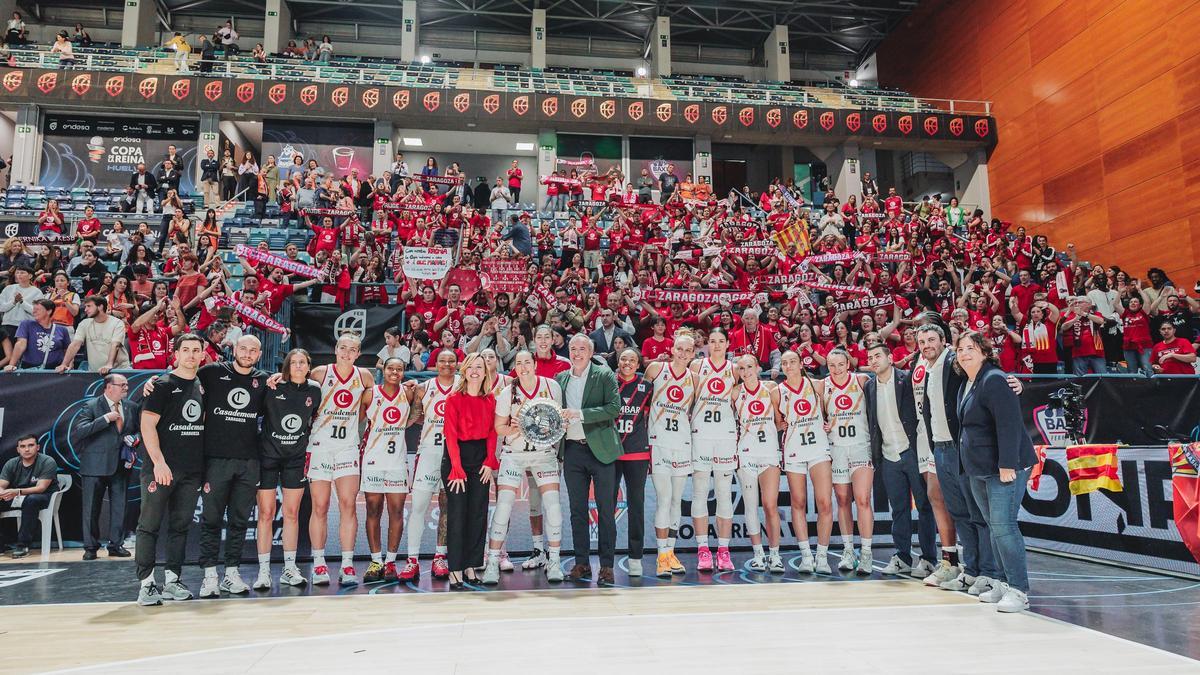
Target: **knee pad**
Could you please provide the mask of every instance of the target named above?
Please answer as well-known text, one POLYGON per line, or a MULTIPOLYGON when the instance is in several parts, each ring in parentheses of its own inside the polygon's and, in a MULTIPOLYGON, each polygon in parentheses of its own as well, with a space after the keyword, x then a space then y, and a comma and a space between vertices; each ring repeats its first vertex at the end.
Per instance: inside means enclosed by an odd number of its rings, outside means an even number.
POLYGON ((734 514, 732 499, 732 473, 718 474, 715 479, 714 488, 716 499, 716 516, 719 518, 732 519, 734 514))
POLYGON ((693 476, 692 486, 693 485, 691 504, 691 516, 694 518, 704 518, 708 517, 708 496, 711 474, 705 473, 695 473, 693 476))
POLYGON ((654 524, 656 528, 665 529, 671 526, 673 495, 672 476, 654 474, 652 479, 656 494, 654 524))
POLYGON ((542 503, 545 516, 545 534, 547 542, 558 542, 561 540, 562 528, 562 514, 560 496, 560 491, 554 490, 542 495, 543 499, 542 503))
POLYGON ((489 536, 490 540, 503 542, 507 534, 512 507, 515 497, 514 491, 501 488, 498 492, 494 509, 492 515, 489 536))
POLYGON ((527 475, 528 489, 528 497, 529 513, 530 517, 543 516, 542 496, 535 481, 532 476, 527 475))

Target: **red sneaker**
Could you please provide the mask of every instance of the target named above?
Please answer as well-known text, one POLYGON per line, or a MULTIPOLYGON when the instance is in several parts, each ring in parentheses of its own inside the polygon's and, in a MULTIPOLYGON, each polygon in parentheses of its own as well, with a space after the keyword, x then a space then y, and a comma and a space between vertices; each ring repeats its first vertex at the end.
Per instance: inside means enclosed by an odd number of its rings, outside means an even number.
POLYGON ((431 567, 431 574, 434 579, 444 580, 449 578, 450 571, 448 567, 446 556, 442 555, 435 555, 431 567))
POLYGON ((398 581, 405 582, 415 582, 419 580, 420 576, 420 568, 416 558, 409 558, 403 569, 399 572, 398 581))
POLYGON ((398 576, 395 562, 386 562, 384 567, 383 580, 389 582, 397 581, 398 576))

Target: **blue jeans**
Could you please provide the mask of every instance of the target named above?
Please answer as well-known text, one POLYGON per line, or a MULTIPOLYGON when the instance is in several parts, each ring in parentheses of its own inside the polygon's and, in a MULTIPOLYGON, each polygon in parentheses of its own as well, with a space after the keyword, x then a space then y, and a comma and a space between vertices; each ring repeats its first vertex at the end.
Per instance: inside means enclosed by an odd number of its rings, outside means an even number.
POLYGON ((1072 358, 1073 371, 1073 375, 1078 376, 1085 375, 1089 373, 1103 374, 1107 373, 1105 360, 1103 356, 1076 356, 1072 358))
POLYGON ((982 512, 971 497, 968 477, 961 472, 958 447, 952 442, 933 442, 933 449, 937 474, 946 507, 954 523, 959 543, 962 547, 962 563, 967 576, 983 575, 993 579, 1005 581, 995 561, 987 525, 982 512))
POLYGON ((1026 553, 1023 537, 1018 526, 1018 514, 1031 469, 1017 471, 1015 480, 1009 483, 1002 483, 998 475, 970 478, 971 491, 976 504, 985 515, 992 544, 1003 572, 1003 579, 1012 587, 1027 593, 1029 588, 1026 553))
POLYGON ((1140 373, 1146 375, 1152 375, 1153 371, 1151 367, 1150 358, 1151 350, 1135 350, 1125 349, 1124 354, 1127 365, 1127 372, 1132 373, 1140 373))
POLYGON ((926 485, 918 470, 915 450, 910 448, 902 453, 898 461, 892 462, 884 458, 881 464, 881 472, 892 517, 891 532, 897 555, 905 564, 913 564, 911 551, 912 529, 911 509, 914 501, 918 512, 918 538, 923 558, 936 566, 938 559, 936 541, 936 523, 926 490, 926 485))

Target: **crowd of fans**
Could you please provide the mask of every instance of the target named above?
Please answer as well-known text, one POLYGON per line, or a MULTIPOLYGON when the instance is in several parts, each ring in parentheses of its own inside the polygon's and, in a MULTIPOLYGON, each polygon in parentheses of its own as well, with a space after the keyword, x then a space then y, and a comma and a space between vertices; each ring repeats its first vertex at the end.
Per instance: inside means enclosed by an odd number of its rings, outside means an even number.
POLYGON ((475 351, 492 346, 507 365, 543 322, 556 329, 539 358, 565 355, 570 334, 590 333, 602 357, 612 360, 625 347, 639 348, 646 361, 668 359, 674 336, 689 329, 700 341, 710 325, 727 328, 735 352, 753 353, 766 371, 777 372, 781 353, 793 349, 813 375, 823 373, 826 353, 838 345, 850 351, 853 368, 866 369, 864 345, 871 333, 893 346, 898 366, 907 367, 917 351, 910 325, 921 312, 936 312, 955 333, 970 328, 990 335, 1006 371, 1028 373, 1195 373, 1198 302, 1157 268, 1137 278, 1121 268, 1080 262, 1071 243, 1060 253, 1044 237, 931 196, 906 205, 891 187, 884 196, 868 173, 858 195, 825 194, 822 210, 811 210, 795 187, 776 180, 759 193, 746 187, 718 200, 705 180, 667 170, 627 180, 616 167, 602 173, 583 165, 542 177, 548 213, 519 209, 524 178, 516 162, 491 185, 481 177, 473 189, 458 162, 441 170, 432 156, 414 171, 401 153, 381 176, 339 175, 302 156, 283 168, 268 156, 261 166, 249 152, 236 162, 228 149, 218 161, 210 148, 200 174, 208 205, 227 197, 252 199, 259 214, 276 204, 284 224, 313 230, 305 253, 293 243, 281 253, 293 262, 310 262, 323 273, 313 280, 243 258, 240 290, 218 250, 222 223, 213 207, 194 219, 183 211, 177 192, 179 171, 167 156, 153 173, 140 166, 130 179, 129 212, 162 220, 114 221, 108 229, 88 210, 71 231, 53 199, 39 217, 41 235, 72 237, 69 247, 7 239, 0 254, 3 367, 67 369, 83 346, 90 369, 166 367, 169 337, 189 328, 208 337, 213 360, 245 330, 278 347, 281 336, 226 306, 223 296, 248 305, 287 325, 289 297, 302 290, 314 302, 405 304, 405 320, 387 340, 417 370, 431 369, 440 350, 475 351), (406 278, 402 262, 405 247, 441 245, 456 251, 454 267, 439 283, 406 278), (483 260, 496 257, 522 260, 527 270, 523 293, 490 293, 479 273, 483 260), (802 239, 778 248, 771 236, 797 223, 806 228, 810 251, 802 239))

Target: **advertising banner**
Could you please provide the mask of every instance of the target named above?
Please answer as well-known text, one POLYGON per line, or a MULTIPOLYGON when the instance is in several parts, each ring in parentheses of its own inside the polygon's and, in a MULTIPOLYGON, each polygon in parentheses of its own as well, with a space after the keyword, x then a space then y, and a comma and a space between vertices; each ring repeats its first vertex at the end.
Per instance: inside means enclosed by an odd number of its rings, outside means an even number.
POLYGON ((357 169, 360 179, 364 180, 371 174, 372 164, 373 128, 369 125, 340 122, 335 126, 326 124, 269 119, 263 124, 262 156, 274 155, 280 168, 280 179, 289 176, 297 156, 305 163, 311 159, 317 159, 318 165, 332 172, 336 180, 351 173, 351 169, 357 169))
POLYGON ((111 118, 48 114, 44 117, 39 183, 47 187, 72 189, 123 188, 128 186, 130 178, 138 163, 144 163, 151 173, 156 172, 167 155, 169 146, 174 145, 182 162, 180 188, 181 193, 194 193, 194 178, 192 169, 195 158, 198 124, 194 121, 157 119, 111 118))

